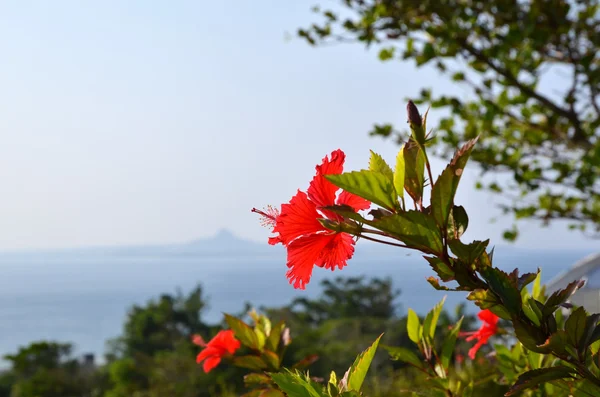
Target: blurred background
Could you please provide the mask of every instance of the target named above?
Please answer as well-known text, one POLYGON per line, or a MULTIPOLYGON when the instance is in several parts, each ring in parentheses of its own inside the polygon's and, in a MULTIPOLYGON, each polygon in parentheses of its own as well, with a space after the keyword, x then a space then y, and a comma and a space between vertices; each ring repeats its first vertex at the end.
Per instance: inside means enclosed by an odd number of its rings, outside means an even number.
MULTIPOLYGON (((315 371, 347 366, 356 352, 386 328, 399 345, 407 341, 401 324, 408 306, 423 314, 444 296, 431 288, 425 279, 432 272, 420 255, 362 242, 345 270, 333 273, 317 268, 306 291, 296 291, 286 282, 286 250, 266 244, 269 233, 249 209, 288 202, 298 189, 306 189, 320 159, 339 147, 347 153, 346 169, 366 168, 371 148, 392 163, 400 146, 382 130, 373 137, 374 125, 394 124, 402 135, 406 127, 405 100, 414 99, 423 113, 434 100, 423 96, 423 88, 466 101, 480 101, 471 86, 441 72, 437 64, 391 54, 387 63, 386 42, 362 44, 359 29, 347 29, 350 40, 331 40, 324 34, 313 47, 297 31, 325 20, 313 7, 316 1, 118 1, 54 1, 0 2, 0 160, 0 355, 8 355, 0 364, 0 396, 173 396, 234 395, 241 390, 239 373, 227 368, 205 376, 196 365, 189 337, 196 332, 209 338, 221 324, 221 313, 242 314, 250 306, 287 319, 299 341, 294 357, 306 355, 317 334, 325 347, 333 326, 349 338, 343 352, 316 364, 315 371), (364 313, 340 310, 352 293, 362 294, 374 289, 386 293, 380 317, 367 331, 358 323, 364 313), (316 301, 323 312, 319 320, 308 320, 316 301), (332 300, 336 289, 347 292, 347 300, 332 300)), ((498 267, 531 271, 540 268, 545 282, 570 268, 576 261, 599 251, 600 241, 589 234, 600 222, 592 212, 551 211, 542 204, 527 213, 513 203, 531 198, 520 195, 523 189, 545 195, 517 170, 526 154, 517 152, 514 169, 499 170, 482 154, 469 164, 456 200, 471 216, 465 240, 491 238, 498 267)), ((559 104, 571 84, 567 68, 551 67, 537 88, 559 104)), ((428 126, 447 138, 444 118, 457 118, 455 129, 470 123, 439 103, 429 111, 428 126)), ((446 300, 448 325, 457 315, 476 313, 476 308, 465 301, 463 293, 453 293, 446 300)), ((339 11, 335 24, 360 16, 361 7, 344 7, 341 2, 323 1, 322 7, 339 11)), ((440 142, 439 156, 433 160, 434 174, 440 174, 448 154, 440 142)), ((489 137, 525 148, 534 144, 500 134, 489 137)), ((594 175, 600 162, 600 149, 587 157, 594 175)), ((486 77, 467 67, 465 73, 479 83, 486 77)), ((577 188, 553 186, 547 190, 559 195, 577 188)), ((590 143, 598 145, 596 128, 592 122, 590 143)), ((447 61, 460 66, 461 53, 447 61)), ((498 96, 503 92, 494 85, 489 92, 498 96)), ((514 153, 493 145, 499 153, 514 153)), ((428 52, 424 45, 413 51, 428 52)), ((553 168, 541 161, 537 167, 553 168)))

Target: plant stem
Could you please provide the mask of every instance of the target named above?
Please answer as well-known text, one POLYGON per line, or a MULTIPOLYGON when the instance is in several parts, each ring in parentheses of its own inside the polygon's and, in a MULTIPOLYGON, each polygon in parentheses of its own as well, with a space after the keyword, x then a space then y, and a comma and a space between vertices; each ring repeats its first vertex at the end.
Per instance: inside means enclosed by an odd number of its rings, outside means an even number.
POLYGON ((385 241, 362 235, 360 235, 360 237, 371 241, 389 245, 404 248, 412 248, 402 244, 394 243, 385 241))

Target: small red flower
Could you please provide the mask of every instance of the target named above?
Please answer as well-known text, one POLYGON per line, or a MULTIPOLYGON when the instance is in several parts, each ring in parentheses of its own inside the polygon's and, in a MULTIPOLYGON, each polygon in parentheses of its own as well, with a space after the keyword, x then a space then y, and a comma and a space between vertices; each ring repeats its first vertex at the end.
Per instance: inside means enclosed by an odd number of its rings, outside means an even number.
POLYGON ((497 323, 500 318, 488 309, 479 312, 478 317, 483 323, 479 330, 470 332, 459 333, 461 337, 467 336, 466 341, 471 341, 477 338, 477 343, 469 350, 468 354, 471 359, 475 359, 476 354, 480 347, 486 343, 487 343, 490 337, 497 333, 498 329, 497 323))
POLYGON ((344 152, 339 149, 322 159, 322 164, 316 166, 317 173, 311 182, 306 193, 299 190, 288 204, 283 204, 280 212, 271 207, 264 211, 252 209, 263 217, 263 223, 273 228, 272 232, 278 234, 268 239, 271 245, 280 243, 287 248, 287 265, 289 269, 286 275, 290 282, 296 289, 303 289, 309 283, 314 265, 332 270, 345 267, 349 258, 353 256, 355 242, 351 234, 340 232, 334 232, 322 226, 318 219, 323 218, 335 221, 341 221, 342 217, 330 211, 324 210, 323 207, 335 205, 347 205, 356 211, 370 208, 370 202, 353 194, 343 191, 331 183, 323 176, 342 173, 345 156, 344 152))
POLYGON ((240 342, 235 338, 232 330, 220 330, 213 339, 206 343, 198 336, 194 336, 193 342, 201 346, 205 347, 198 355, 196 360, 199 365, 204 360, 203 369, 207 374, 209 372, 219 364, 223 356, 235 353, 235 351, 241 347, 240 342))

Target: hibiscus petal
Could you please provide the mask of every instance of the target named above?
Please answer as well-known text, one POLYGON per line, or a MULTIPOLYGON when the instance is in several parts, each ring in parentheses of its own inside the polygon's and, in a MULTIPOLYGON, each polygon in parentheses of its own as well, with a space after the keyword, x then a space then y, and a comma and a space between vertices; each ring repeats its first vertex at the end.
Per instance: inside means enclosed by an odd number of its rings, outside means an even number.
POLYGON ((354 252, 354 246, 355 242, 351 235, 344 233, 337 233, 335 234, 326 236, 329 240, 328 244, 325 246, 315 264, 320 267, 324 267, 333 271, 337 266, 340 270, 347 265, 347 260, 351 258, 354 252))
POLYGON ((488 309, 487 309, 480 311, 478 314, 479 319, 482 321, 491 325, 493 325, 497 323, 499 318, 492 311, 488 309))
POLYGON ((296 289, 305 289, 305 285, 309 283, 312 274, 313 266, 320 256, 322 252, 332 239, 330 234, 321 233, 301 237, 295 240, 288 246, 287 265, 290 269, 286 274, 289 281, 296 289))
POLYGON ((321 207, 330 206, 335 204, 336 192, 340 189, 324 178, 324 175, 335 174, 341 174, 343 170, 343 166, 345 159, 345 153, 339 149, 331 153, 331 159, 324 157, 321 165, 317 165, 316 168, 317 173, 311 182, 307 191, 308 193, 308 197, 315 203, 317 207, 321 207))
POLYGON ((208 346, 199 353, 196 358, 196 362, 199 363, 208 358, 212 356, 219 355, 222 353, 216 347, 212 346, 208 346))
MULTIPOLYGON (((285 246, 298 237, 315 233, 324 230, 323 226, 316 219, 322 217, 317 213, 315 204, 308 199, 306 193, 300 191, 291 199, 289 204, 283 204, 280 215, 278 216, 276 226, 272 232, 279 233, 279 239, 285 246)), ((276 240, 269 240, 270 244, 278 241, 276 240)))
POLYGON ((207 373, 209 372, 217 366, 221 361, 221 357, 217 356, 213 356, 208 358, 204 361, 203 368, 204 372, 207 373))
POLYGON ((353 208, 355 211, 368 209, 371 205, 371 202, 356 195, 346 191, 342 191, 338 198, 337 203, 339 205, 347 205, 353 208))

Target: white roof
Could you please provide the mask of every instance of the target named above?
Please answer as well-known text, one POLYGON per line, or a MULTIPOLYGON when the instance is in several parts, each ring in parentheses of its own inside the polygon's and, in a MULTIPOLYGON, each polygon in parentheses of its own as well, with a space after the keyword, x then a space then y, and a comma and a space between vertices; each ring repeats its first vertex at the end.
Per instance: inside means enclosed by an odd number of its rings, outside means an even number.
POLYGON ((560 274, 546 284, 546 291, 549 294, 559 289, 566 287, 566 285, 573 281, 584 279, 586 283, 582 289, 591 288, 600 290, 600 253, 587 256, 577 262, 569 269, 560 274))

